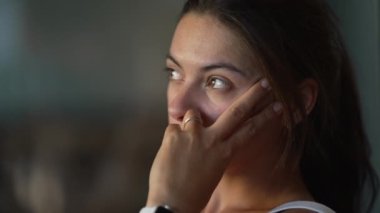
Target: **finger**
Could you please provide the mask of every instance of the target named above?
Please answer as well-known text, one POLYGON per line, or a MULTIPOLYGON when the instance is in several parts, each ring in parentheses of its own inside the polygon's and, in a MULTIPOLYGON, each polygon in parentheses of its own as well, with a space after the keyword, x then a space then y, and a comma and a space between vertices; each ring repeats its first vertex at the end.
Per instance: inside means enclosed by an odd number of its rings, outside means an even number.
POLYGON ((173 137, 174 135, 178 135, 181 131, 181 127, 179 125, 175 124, 170 124, 166 127, 164 135, 164 138, 169 137, 173 137))
POLYGON ((226 111, 222 113, 214 124, 210 128, 219 138, 224 139, 230 136, 234 130, 236 128, 247 119, 252 113, 256 111, 255 108, 257 108, 258 104, 261 100, 271 89, 267 79, 263 79, 256 83, 250 88, 231 105, 226 111))
POLYGON ((176 124, 170 124, 166 127, 163 139, 161 145, 160 150, 163 149, 167 149, 167 147, 168 147, 172 146, 174 142, 178 141, 179 135, 181 134, 181 130, 182 131, 180 126, 176 124), (165 146, 166 148, 164 148, 165 146))
POLYGON ((283 110, 283 105, 279 102, 277 102, 270 105, 258 114, 248 120, 236 131, 232 137, 228 139, 227 143, 231 144, 233 151, 236 147, 244 145, 247 142, 259 132, 261 128, 272 121, 273 119, 282 114, 283 110))
POLYGON ((170 124, 166 127, 165 134, 172 134, 178 132, 180 132, 181 129, 179 125, 175 124, 170 124))
POLYGON ((275 100, 275 98, 272 93, 265 95, 264 96, 251 110, 248 114, 247 117, 248 119, 259 113, 269 106, 273 104, 275 100))
POLYGON ((187 111, 184 117, 182 124, 182 130, 191 131, 193 131, 201 127, 202 125, 202 120, 199 112, 195 110, 191 110, 191 109, 187 111))

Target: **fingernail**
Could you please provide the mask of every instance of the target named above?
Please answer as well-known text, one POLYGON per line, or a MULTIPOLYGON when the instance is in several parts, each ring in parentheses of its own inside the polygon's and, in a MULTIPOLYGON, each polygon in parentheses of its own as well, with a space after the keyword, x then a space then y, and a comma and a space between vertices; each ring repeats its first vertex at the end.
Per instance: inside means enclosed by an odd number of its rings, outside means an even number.
POLYGON ((283 110, 283 106, 280 102, 276 102, 273 106, 273 110, 277 113, 279 113, 283 110))
POLYGON ((264 88, 269 90, 270 88, 271 90, 270 85, 267 79, 263 79, 262 81, 261 79, 261 86, 264 88))

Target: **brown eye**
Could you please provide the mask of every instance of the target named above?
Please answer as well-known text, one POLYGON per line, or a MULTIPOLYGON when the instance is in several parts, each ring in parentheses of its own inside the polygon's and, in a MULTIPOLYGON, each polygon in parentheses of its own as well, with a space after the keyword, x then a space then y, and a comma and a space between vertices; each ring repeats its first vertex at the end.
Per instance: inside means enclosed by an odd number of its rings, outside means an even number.
POLYGON ((229 81, 223 78, 219 77, 210 77, 206 83, 206 86, 214 89, 227 89, 231 86, 230 85, 229 81))

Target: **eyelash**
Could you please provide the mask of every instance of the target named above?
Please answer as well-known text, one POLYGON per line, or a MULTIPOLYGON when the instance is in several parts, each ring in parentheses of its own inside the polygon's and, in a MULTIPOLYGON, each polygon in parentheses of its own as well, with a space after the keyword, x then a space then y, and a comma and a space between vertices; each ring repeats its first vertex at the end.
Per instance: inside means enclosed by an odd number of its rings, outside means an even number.
MULTIPOLYGON (((213 89, 227 90, 231 88, 232 86, 232 85, 231 81, 223 77, 217 76, 212 76, 208 77, 205 83, 205 87, 213 89), (213 88, 213 83, 214 85, 216 80, 220 81, 225 85, 220 88, 213 88)), ((164 70, 164 71, 168 73, 168 76, 169 80, 177 81, 178 80, 182 80, 181 74, 176 70, 171 68, 166 67, 164 70), (178 73, 179 77, 174 77, 173 73, 178 73)))
POLYGON ((217 76, 212 76, 208 78, 205 85, 207 87, 211 87, 213 89, 219 89, 226 90, 230 88, 232 84, 230 81, 225 78, 217 76), (217 85, 215 88, 215 81, 219 81, 223 83, 225 85, 223 85, 218 88, 217 85))

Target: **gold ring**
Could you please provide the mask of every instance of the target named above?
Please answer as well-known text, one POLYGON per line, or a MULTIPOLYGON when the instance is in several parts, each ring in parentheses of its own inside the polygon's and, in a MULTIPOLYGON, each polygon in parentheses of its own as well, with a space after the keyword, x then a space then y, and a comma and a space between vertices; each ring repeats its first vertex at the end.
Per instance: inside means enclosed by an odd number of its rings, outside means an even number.
POLYGON ((199 122, 201 122, 199 118, 192 116, 194 117, 190 117, 185 120, 182 125, 184 130, 184 127, 185 129, 186 124, 193 120, 199 122))

